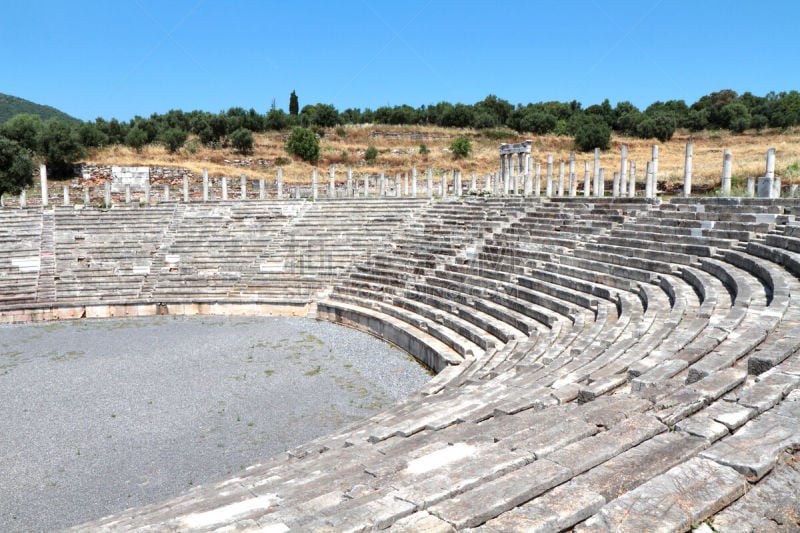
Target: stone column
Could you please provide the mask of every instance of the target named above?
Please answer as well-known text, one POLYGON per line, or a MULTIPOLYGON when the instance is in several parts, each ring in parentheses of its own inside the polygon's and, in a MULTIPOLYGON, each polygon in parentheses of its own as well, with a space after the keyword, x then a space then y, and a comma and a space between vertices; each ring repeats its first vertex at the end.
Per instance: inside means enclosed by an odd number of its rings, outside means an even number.
POLYGON ((781 179, 780 177, 776 177, 773 182, 773 198, 780 198, 782 194, 782 188, 781 179))
POLYGON ((541 165, 538 161, 535 164, 534 194, 534 196, 539 197, 541 192, 541 165))
POLYGON ((145 200, 145 204, 148 205, 150 204, 151 196, 151 186, 149 181, 147 182, 146 182, 144 186, 145 200))
POLYGON ((523 189, 523 195, 528 198, 532 193, 532 177, 529 171, 523 174, 524 178, 523 189))
POLYGON ((301 197, 301 188, 299 184, 297 185, 296 185, 294 189, 295 191, 295 197, 296 199, 300 199, 301 197))
POLYGON ((47 172, 46 165, 42 164, 40 166, 40 175, 41 195, 41 199, 42 207, 47 207, 49 199, 48 194, 47 172))
POLYGON ((410 193, 409 179, 409 175, 408 171, 404 171, 404 181, 403 186, 404 196, 408 196, 410 193))
POLYGON ((645 194, 645 198, 653 198, 653 183, 652 176, 653 178, 652 169, 652 165, 653 167, 652 161, 648 161, 647 164, 646 171, 645 194))
POLYGON ((602 196, 601 192, 600 175, 599 173, 600 169, 600 149, 595 147, 594 152, 594 163, 593 170, 594 190, 595 196, 602 196))
POLYGON ((753 177, 748 177, 746 181, 746 195, 749 197, 754 197, 755 195, 755 178, 753 177))
POLYGON ((625 197, 627 190, 627 183, 628 157, 628 146, 624 144, 621 148, 620 163, 620 186, 619 195, 625 197))
POLYGON ((462 179, 462 175, 460 170, 457 170, 455 179, 454 183, 455 189, 455 194, 457 197, 461 197, 463 193, 462 179))
POLYGON ((657 197, 658 168, 658 155, 659 149, 658 145, 653 144, 652 147, 652 189, 653 197, 657 197))
POLYGON ((683 196, 687 198, 691 196, 692 180, 692 167, 693 147, 693 143, 690 141, 686 143, 685 152, 684 180, 683 189, 683 196))
POLYGON ((19 204, 20 208, 24 208, 27 207, 27 193, 26 189, 22 189, 20 192, 19 200, 19 204))
POLYGON ((559 163, 559 168, 558 191, 558 196, 563 198, 565 187, 565 163, 562 159, 559 163))
POLYGON ((488 191, 492 191, 492 177, 491 173, 487 173, 485 177, 485 189, 488 191))
POLYGON ((259 199, 261 200, 265 200, 266 198, 266 184, 264 179, 263 178, 258 180, 259 190, 259 199))
POLYGON ((441 197, 442 199, 446 198, 447 194, 448 187, 447 178, 447 172, 443 170, 441 180, 441 197))
POLYGON ((279 200, 283 197, 283 178, 282 167, 278 167, 277 171, 276 186, 276 195, 279 200))
POLYGON ((757 186, 757 194, 759 198, 774 198, 774 177, 775 155, 775 148, 770 148, 767 153, 766 169, 765 176, 759 178, 757 186))
POLYGON ((112 205, 111 188, 111 182, 107 180, 104 184, 104 199, 105 207, 109 207, 112 205))
POLYGON ((416 165, 412 166, 411 177, 411 196, 416 197, 417 195, 417 170, 416 165))
POLYGON ((352 166, 348 165, 347 170, 346 194, 349 198, 354 196, 353 184, 352 173, 352 166))
POLYGON ((318 168, 314 166, 312 174, 312 190, 311 195, 312 201, 317 201, 318 197, 318 168))
POLYGON ((386 195, 386 188, 385 173, 382 172, 380 175, 379 184, 379 196, 383 197, 384 196, 386 195))
POLYGON ((475 171, 471 171, 471 177, 470 190, 477 190, 477 176, 475 171))
POLYGON ((612 197, 615 198, 619 197, 620 193, 620 172, 613 172, 612 187, 612 197))
POLYGON ((245 174, 241 174, 240 177, 240 199, 242 200, 246 200, 247 198, 247 179, 245 174))
POLYGON ((507 172, 506 167, 506 155, 501 153, 500 158, 500 178, 504 180, 507 172))
POLYGON ((570 197, 575 197, 577 188, 576 175, 576 171, 575 152, 571 150, 570 154, 568 176, 568 193, 570 197))
POLYGON ((70 204, 69 186, 64 185, 63 190, 63 206, 69 206, 70 204))
POLYGON ((88 186, 84 186, 83 190, 84 196, 84 207, 89 206, 90 202, 90 194, 88 186))
POLYGON ((432 169, 431 167, 427 167, 426 174, 427 172, 427 195, 429 199, 433 199, 433 186, 432 169))
POLYGON ((168 183, 163 186, 163 201, 165 202, 169 202, 169 198, 170 190, 168 183))
POLYGON ((635 192, 636 178, 636 168, 635 161, 630 161, 629 166, 629 170, 630 174, 629 179, 629 197, 634 198, 636 194, 635 192))
POLYGON ((369 196, 369 174, 365 174, 363 180, 364 178, 364 196, 365 198, 369 196))
POLYGON ((228 200, 227 178, 222 176, 221 181, 222 194, 222 198, 223 202, 228 200))
POLYGON ((503 192, 504 195, 508 195, 510 192, 510 169, 505 175, 503 178, 502 188, 503 192))
POLYGON ((124 200, 126 204, 130 204, 131 200, 131 188, 130 184, 126 184, 125 186, 124 193, 124 200))
POLYGON ((202 169, 202 198, 203 202, 207 202, 209 194, 209 184, 208 173, 207 169, 202 169))
POLYGON ((182 179, 183 191, 183 199, 184 203, 188 203, 189 201, 189 189, 188 178, 185 174, 182 179))
POLYGON ((546 181, 546 196, 550 198, 553 194, 553 158, 552 154, 548 154, 547 158, 546 181))
POLYGON ((589 161, 584 161, 584 188, 583 193, 584 197, 589 197, 591 193, 591 181, 590 166, 589 161))
POLYGON ((605 182, 604 169, 601 167, 599 170, 598 177, 599 187, 597 191, 597 196, 601 198, 605 196, 605 182))
POLYGON ((731 196, 732 168, 732 151, 726 148, 723 153, 723 164, 721 184, 721 194, 724 196, 731 196))
POLYGON ((332 165, 330 165, 329 170, 329 189, 328 194, 329 198, 335 198, 335 167, 332 165))

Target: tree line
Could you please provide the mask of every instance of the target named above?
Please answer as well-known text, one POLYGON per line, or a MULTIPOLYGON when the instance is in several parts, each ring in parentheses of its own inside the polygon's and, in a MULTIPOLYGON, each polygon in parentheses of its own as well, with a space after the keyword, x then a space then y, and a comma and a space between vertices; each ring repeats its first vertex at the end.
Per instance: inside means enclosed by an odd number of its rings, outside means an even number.
POLYGON ((690 105, 683 100, 657 101, 642 110, 626 100, 612 106, 608 100, 586 107, 577 101, 565 102, 552 101, 514 105, 494 95, 472 104, 442 102, 414 107, 408 105, 384 106, 374 109, 349 108, 341 111, 331 104, 317 103, 300 107, 298 95, 292 90, 287 113, 276 107, 274 100, 266 113, 235 107, 218 113, 174 110, 145 117, 137 116, 128 121, 98 118, 93 121, 71 123, 56 119, 44 121, 34 115, 24 114, 15 116, 0 126, 0 193, 13 193, 26 184, 8 178, 10 170, 23 175, 28 169, 23 159, 37 157, 48 165, 48 172, 56 179, 72 176, 72 163, 85 155, 87 149, 117 144, 129 146, 139 152, 147 144, 161 143, 172 153, 185 146, 190 135, 196 136, 196 142, 212 148, 232 148, 245 155, 253 151, 253 132, 276 131, 302 127, 322 134, 325 129, 347 124, 430 125, 445 127, 483 129, 509 129, 520 134, 552 134, 573 136, 577 149, 609 148, 612 131, 625 136, 657 139, 664 142, 670 139, 679 127, 694 132, 710 129, 726 129, 738 134, 748 129, 785 128, 800 125, 800 93, 796 91, 775 93, 759 96, 726 89, 706 95, 690 105))

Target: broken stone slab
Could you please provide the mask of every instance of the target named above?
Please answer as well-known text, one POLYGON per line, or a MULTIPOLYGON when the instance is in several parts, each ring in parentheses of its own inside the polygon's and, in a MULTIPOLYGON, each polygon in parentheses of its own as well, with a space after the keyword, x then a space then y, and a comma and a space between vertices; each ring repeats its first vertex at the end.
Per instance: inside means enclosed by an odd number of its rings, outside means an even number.
POLYGON ((800 445, 800 418, 791 418, 775 414, 770 411, 755 418, 736 431, 733 435, 718 442, 707 450, 701 452, 701 456, 731 467, 738 471, 752 481, 759 480, 774 467, 777 457, 783 450, 800 445))
POLYGON ((574 478, 571 484, 596 492, 609 501, 633 489, 648 480, 661 474, 676 465, 695 455, 708 446, 708 442, 704 439, 681 432, 669 432, 660 434, 598 466, 574 478))
POLYGON ((757 414, 757 410, 742 406, 734 402, 728 401, 722 399, 713 403, 702 412, 715 421, 725 425, 731 431, 737 429, 746 423, 757 414))
POLYGON ((599 531, 631 532, 654 531, 685 531, 742 496, 748 488, 744 477, 733 469, 710 460, 696 457, 654 478, 635 489, 608 503, 584 523, 575 527, 575 532, 585 533, 599 531))
POLYGON ((390 533, 452 533, 456 531, 452 525, 432 515, 426 511, 420 511, 397 521, 386 531, 390 533))
POLYGON ((713 517, 715 531, 741 531, 776 532, 789 531, 797 527, 800 519, 800 457, 785 453, 772 472, 764 478, 742 497, 713 517))
POLYGON ((677 423, 676 428, 689 434, 704 438, 712 442, 714 442, 727 435, 730 432, 726 426, 707 417, 700 414, 683 420, 677 423))
POLYGON ((606 502, 604 498, 593 491, 567 483, 555 488, 538 498, 530 502, 509 511, 489 521, 483 526, 484 530, 493 533, 514 533, 523 531, 527 533, 546 533, 565 530, 586 519, 599 510, 606 502))
POLYGON ((773 371, 770 371, 759 376, 759 380, 751 386, 742 390, 737 397, 737 401, 740 405, 754 409, 759 413, 764 412, 776 405, 793 389, 800 385, 800 376, 796 376, 773 371))
POLYGON ((668 429, 651 415, 641 414, 631 417, 608 430, 592 437, 581 440, 558 450, 547 456, 548 459, 568 468, 572 471, 573 475, 577 475, 612 458, 668 429))
POLYGON ((631 388, 632 392, 637 392, 643 389, 659 388, 670 378, 676 375, 688 366, 686 361, 678 359, 674 359, 661 362, 643 374, 635 378, 631 382, 631 388))
POLYGON ((546 459, 538 460, 508 474, 455 497, 428 508, 430 513, 452 524, 458 529, 477 526, 498 515, 528 501, 567 480, 571 475, 570 470, 546 459))

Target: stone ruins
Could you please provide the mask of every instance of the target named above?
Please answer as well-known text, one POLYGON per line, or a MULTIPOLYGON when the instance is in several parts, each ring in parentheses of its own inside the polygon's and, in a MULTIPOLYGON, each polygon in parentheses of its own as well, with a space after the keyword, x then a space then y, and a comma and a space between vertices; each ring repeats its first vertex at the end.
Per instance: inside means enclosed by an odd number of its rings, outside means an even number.
MULTIPOLYGON (((658 153, 648 162, 622 160, 609 190, 597 163, 580 178, 571 159, 556 175, 551 157, 544 169, 528 163, 529 143, 501 148, 501 171, 478 181, 452 173, 435 184, 431 170, 402 176, 318 176, 315 188, 282 185, 280 193, 242 178, 219 183, 205 176, 202 192, 185 187, 164 197, 155 187, 146 200, 126 202, 110 191, 104 208, 77 194, 40 206, 28 201, 0 210, 0 320, 7 322, 169 314, 297 315, 365 330, 406 350, 437 373, 424 388, 389 410, 252 466, 219 483, 200 486, 164 502, 120 513, 74 528, 78 531, 174 530, 179 531, 550 531, 798 531, 800 507, 800 198, 780 197, 774 150, 768 155, 765 175, 747 185, 752 197, 691 197, 691 187, 669 200, 658 197, 658 153), (478 197, 463 194, 474 182, 500 194, 478 197)), ((724 153, 720 175, 730 177, 730 156, 724 153)))

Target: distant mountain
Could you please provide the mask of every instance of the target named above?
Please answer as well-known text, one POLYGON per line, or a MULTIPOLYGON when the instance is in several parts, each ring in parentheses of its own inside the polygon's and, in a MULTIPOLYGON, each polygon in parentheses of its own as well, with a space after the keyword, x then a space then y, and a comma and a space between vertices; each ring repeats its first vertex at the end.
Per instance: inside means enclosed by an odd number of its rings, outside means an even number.
POLYGON ((0 123, 4 123, 17 114, 25 113, 39 116, 43 121, 52 118, 57 118, 69 122, 80 122, 79 120, 61 111, 50 106, 42 105, 17 97, 0 93, 0 123))

